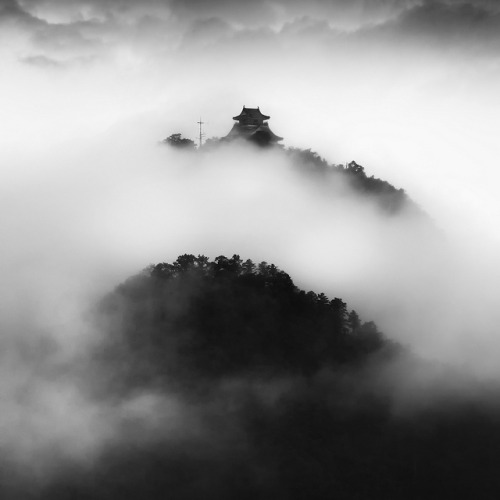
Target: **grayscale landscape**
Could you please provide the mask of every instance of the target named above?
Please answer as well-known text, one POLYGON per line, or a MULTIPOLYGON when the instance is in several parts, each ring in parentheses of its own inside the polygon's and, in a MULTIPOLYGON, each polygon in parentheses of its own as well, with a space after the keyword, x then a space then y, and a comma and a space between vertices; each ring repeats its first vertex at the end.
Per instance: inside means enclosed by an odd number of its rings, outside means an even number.
POLYGON ((494 0, 204 0, 0 0, 0 448, 0 497, 7 500, 42 499, 395 499, 498 498, 500 458, 500 227, 498 114, 500 107, 500 6, 494 0))

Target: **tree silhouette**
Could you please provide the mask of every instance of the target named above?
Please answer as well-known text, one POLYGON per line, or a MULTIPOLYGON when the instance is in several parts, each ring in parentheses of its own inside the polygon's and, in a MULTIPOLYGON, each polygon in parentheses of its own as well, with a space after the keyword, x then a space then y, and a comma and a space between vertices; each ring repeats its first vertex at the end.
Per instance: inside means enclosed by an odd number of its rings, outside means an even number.
POLYGON ((182 135, 179 133, 175 133, 166 138, 163 142, 173 147, 179 148, 190 149, 194 149, 195 145, 194 141, 186 138, 182 138, 182 135))
POLYGON ((330 301, 324 293, 305 292, 298 289, 288 275, 273 264, 262 262, 255 266, 251 260, 243 261, 238 254, 230 258, 220 255, 212 261, 201 255, 183 254, 172 264, 162 263, 149 267, 137 277, 127 281, 103 302, 103 313, 120 315, 120 338, 111 338, 108 353, 112 351, 113 342, 121 343, 120 356, 128 349, 132 358, 138 349, 154 356, 146 361, 147 372, 128 373, 132 378, 143 383, 150 377, 163 377, 170 368, 162 360, 162 350, 166 348, 163 359, 172 358, 172 347, 183 354, 185 366, 188 370, 215 377, 246 371, 256 366, 272 372, 314 373, 322 367, 350 361, 383 347, 383 342, 376 342, 370 338, 382 339, 374 324, 366 328, 363 336, 349 335, 358 331, 363 325, 354 310, 348 313, 345 303, 338 299, 330 301))

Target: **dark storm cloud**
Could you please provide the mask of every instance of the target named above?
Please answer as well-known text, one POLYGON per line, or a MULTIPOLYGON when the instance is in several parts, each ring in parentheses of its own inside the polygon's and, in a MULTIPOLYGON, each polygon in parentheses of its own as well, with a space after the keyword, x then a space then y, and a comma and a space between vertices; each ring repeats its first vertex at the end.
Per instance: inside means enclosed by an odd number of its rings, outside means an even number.
POLYGON ((428 1, 421 5, 413 8, 404 13, 396 20, 388 24, 385 29, 394 30, 399 34, 408 36, 431 37, 442 40, 447 39, 455 41, 473 38, 478 41, 482 38, 498 37, 500 33, 500 16, 497 9, 493 9, 491 4, 487 2, 448 2, 428 1))
POLYGON ((338 46, 346 49, 352 44, 357 47, 363 46, 371 50, 379 50, 382 44, 392 52, 407 48, 456 50, 467 53, 484 53, 486 55, 497 49, 500 43, 500 7, 488 1, 466 2, 462 1, 430 0, 411 5, 407 4, 406 8, 381 21, 373 17, 372 21, 347 30, 335 25, 331 18, 308 16, 297 17, 283 24, 279 34, 282 40, 315 44, 316 49, 322 47, 327 48, 338 46))
POLYGON ((156 16, 165 17, 172 16, 179 20, 189 21, 195 19, 216 17, 245 26, 266 26, 287 21, 306 15, 313 17, 330 19, 334 24, 358 25, 375 21, 379 22, 393 17, 402 11, 418 3, 418 0, 313 0, 306 2, 295 0, 257 0, 250 2, 243 0, 215 0, 211 1, 195 0, 147 0, 140 2, 133 0, 18 0, 24 10, 32 15, 49 21, 54 18, 63 19, 67 22, 77 19, 106 19, 117 18, 129 20, 152 13, 156 16))
POLYGON ((33 16, 23 9, 16 0, 0 0, 0 22, 15 22, 19 24, 39 25, 42 22, 34 16, 33 16))
POLYGON ((306 4, 293 0, 259 0, 251 3, 241 0, 190 1, 170 0, 148 0, 138 3, 131 0, 75 0, 71 1, 53 0, 4 0, 0 6, 0 18, 17 20, 32 28, 35 43, 49 50, 68 51, 72 48, 84 49, 84 55, 95 55, 103 50, 125 43, 151 50, 171 50, 177 47, 196 48, 216 45, 222 46, 233 40, 244 45, 246 41, 257 40, 311 41, 338 42, 338 35, 345 31, 349 33, 348 39, 342 36, 342 41, 407 41, 426 44, 452 43, 461 48, 464 43, 480 48, 486 43, 497 40, 500 35, 500 15, 497 3, 489 0, 410 0, 399 2, 392 0, 378 0, 374 2, 338 0, 315 0, 306 4))
POLYGON ((69 23, 62 23, 50 22, 25 9, 23 5, 15 0, 0 0, 0 24, 15 31, 7 31, 3 34, 7 36, 16 32, 29 41, 33 49, 33 53, 29 54, 24 53, 18 58, 20 62, 39 67, 49 67, 62 66, 64 62, 74 58, 90 57, 95 55, 97 49, 106 38, 109 28, 104 26, 96 20, 85 21, 81 20, 69 23), (62 57, 54 57, 59 53, 62 57))
POLYGON ((84 18, 95 17, 122 17, 142 15, 148 12, 153 12, 160 15, 173 14, 180 18, 221 17, 229 20, 250 23, 261 21, 267 24, 269 20, 275 10, 272 3, 265 0, 255 0, 251 2, 228 0, 207 1, 199 0, 186 1, 180 0, 146 0, 139 2, 132 0, 75 0, 71 1, 57 0, 22 0, 22 4, 31 12, 41 16, 48 15, 57 11, 69 14, 75 18, 79 16, 84 18))
MULTIPOLYGON (((377 13, 384 13, 388 16, 410 10, 418 6, 441 5, 449 8, 468 6, 495 12, 500 10, 497 2, 493 0, 349 0, 312 0, 306 3, 298 0, 257 0, 250 2, 243 0, 145 0, 139 3, 134 0, 20 0, 20 5, 27 11, 37 13, 49 12, 50 9, 90 15, 91 14, 106 13, 112 15, 120 15, 128 12, 137 13, 150 11, 171 13, 196 17, 209 17, 238 18, 246 23, 257 22, 266 24, 280 17, 310 14, 327 17, 349 12, 354 14, 368 21, 367 15, 377 17, 377 13)), ((4 3, 17 4, 12 0, 4 0, 4 3)))
POLYGON ((201 46, 224 40, 234 35, 234 30, 230 24, 220 18, 214 17, 197 20, 190 25, 186 30, 182 42, 182 46, 201 46))

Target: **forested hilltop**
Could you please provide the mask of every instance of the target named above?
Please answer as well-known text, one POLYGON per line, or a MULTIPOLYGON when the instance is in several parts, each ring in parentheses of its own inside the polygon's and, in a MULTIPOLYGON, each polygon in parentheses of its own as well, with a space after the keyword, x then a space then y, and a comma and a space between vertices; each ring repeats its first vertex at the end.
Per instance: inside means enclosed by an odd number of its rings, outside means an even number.
MULTIPOLYGON (((340 195, 345 194, 342 184, 350 187, 353 193, 359 194, 366 200, 372 200, 387 214, 396 215, 405 209, 416 214, 422 215, 423 211, 414 203, 402 188, 397 188, 386 181, 367 174, 363 166, 354 161, 344 164, 331 163, 317 153, 311 150, 292 147, 286 148, 278 144, 272 147, 262 148, 254 144, 247 144, 246 147, 251 147, 263 151, 282 152, 301 173, 308 175, 310 179, 318 181, 332 190, 332 194, 340 195)), ((184 152, 196 152, 203 153, 234 146, 221 141, 216 138, 208 139, 201 148, 195 150, 193 141, 182 139, 180 134, 174 134, 162 142, 184 152)))
MULTIPOLYGON (((356 311, 348 311, 346 304, 339 298, 330 299, 323 293, 306 292, 297 288, 288 274, 265 262, 256 265, 250 260, 243 261, 237 254, 230 258, 220 256, 211 261, 206 256, 182 255, 173 264, 163 263, 148 267, 144 272, 121 285, 101 303, 101 311, 107 319, 117 317, 118 330, 114 329, 108 339, 110 343, 108 355, 112 357, 117 343, 120 348, 119 356, 145 356, 147 373, 131 373, 127 367, 128 375, 142 382, 167 375, 173 370, 176 376, 194 374, 208 378, 218 378, 256 372, 268 376, 290 375, 312 376, 324 367, 362 362, 369 354, 389 346, 372 322, 362 323, 356 311), (182 362, 172 358, 173 350, 182 355, 182 362)), ((137 383, 130 379, 126 387, 133 388, 137 383)))
MULTIPOLYGON (((467 397, 444 393, 434 401, 425 394, 425 403, 406 409, 396 402, 390 388, 399 385, 397 369, 389 379, 380 373, 398 359, 408 371, 417 361, 403 349, 385 339, 372 322, 364 323, 340 298, 328 299, 324 294, 299 290, 285 272, 270 264, 220 256, 212 261, 203 256, 182 255, 173 263, 154 264, 125 282, 101 301, 94 315, 102 336, 84 365, 88 396, 101 405, 120 409, 112 427, 119 438, 109 443, 91 466, 70 467, 46 485, 36 498, 101 500, 114 498, 159 500, 250 499, 391 499, 496 498, 494 492, 500 491, 499 460, 494 451, 500 448, 499 412, 467 397)), ((407 400, 414 402, 420 396, 410 394, 407 400)))
POLYGON ((402 188, 397 188, 388 182, 366 174, 364 167, 353 161, 345 165, 330 163, 314 151, 297 148, 290 148, 283 150, 291 159, 296 167, 307 173, 311 174, 317 180, 334 186, 337 180, 346 183, 353 191, 362 195, 364 199, 372 199, 385 213, 395 215, 405 209, 417 214, 423 214, 419 207, 411 200, 402 188))

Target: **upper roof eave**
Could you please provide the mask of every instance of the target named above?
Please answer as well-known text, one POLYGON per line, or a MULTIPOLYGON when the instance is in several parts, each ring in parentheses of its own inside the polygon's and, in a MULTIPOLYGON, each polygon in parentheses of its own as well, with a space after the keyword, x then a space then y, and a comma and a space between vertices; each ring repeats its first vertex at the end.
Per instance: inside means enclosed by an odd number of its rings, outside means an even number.
POLYGON ((234 120, 239 120, 241 119, 250 117, 257 118, 264 120, 269 120, 271 116, 265 115, 261 112, 259 107, 257 108, 247 108, 243 106, 242 110, 238 116, 233 117, 234 120))

